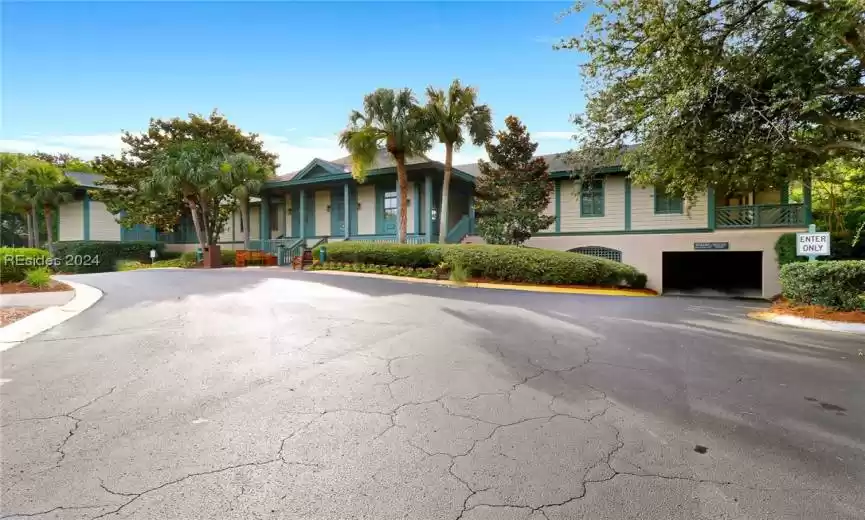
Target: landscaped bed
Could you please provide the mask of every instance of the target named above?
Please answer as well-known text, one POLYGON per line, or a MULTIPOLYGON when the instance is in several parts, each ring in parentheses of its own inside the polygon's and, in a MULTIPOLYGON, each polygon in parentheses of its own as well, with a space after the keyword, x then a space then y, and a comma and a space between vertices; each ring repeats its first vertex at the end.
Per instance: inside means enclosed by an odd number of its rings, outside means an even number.
POLYGON ((777 314, 813 319, 854 323, 861 323, 865 324, 865 310, 840 311, 817 305, 809 305, 792 303, 784 299, 781 299, 774 302, 769 312, 777 314))
MULTIPOLYGON (((327 245, 327 263, 312 267, 316 270, 350 271, 434 279, 448 279, 459 282, 478 282, 589 288, 618 288, 645 289, 646 276, 634 268, 619 262, 573 253, 513 246, 473 245, 408 245, 359 242, 340 242, 327 245)), ((313 252, 313 258, 319 258, 320 249, 313 252)))
POLYGON ((44 292, 67 291, 74 290, 70 286, 62 282, 55 280, 49 280, 46 285, 40 286, 32 286, 28 281, 15 282, 11 282, 0 284, 0 294, 30 293, 35 292, 44 292))
POLYGON ((781 270, 782 293, 783 297, 773 304, 771 312, 783 315, 842 322, 865 323, 865 260, 848 260, 846 261, 824 261, 786 264, 781 270))
POLYGON ((39 308, 19 307, 0 307, 0 327, 4 327, 14 322, 24 318, 40 310, 39 308))

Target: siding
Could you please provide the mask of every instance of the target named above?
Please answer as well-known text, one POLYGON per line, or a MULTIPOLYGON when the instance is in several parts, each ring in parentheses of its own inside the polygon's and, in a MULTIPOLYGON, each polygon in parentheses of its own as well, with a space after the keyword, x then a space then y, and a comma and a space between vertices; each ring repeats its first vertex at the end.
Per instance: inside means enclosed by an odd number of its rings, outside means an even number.
POLYGON ((121 232, 120 225, 106 208, 104 203, 96 201, 90 201, 90 240, 120 241, 121 237, 121 232))
MULTIPOLYGON (((543 212, 543 215, 550 216, 555 216, 555 188, 550 196, 550 201, 548 205, 543 212)), ((545 232, 555 232, 556 221, 554 221, 550 226, 541 231, 545 232)), ((554 184, 555 187, 556 183, 561 183, 563 191, 566 187, 570 187, 571 183, 565 182, 557 181, 554 184)), ((564 195, 564 192, 561 194, 564 195)))
POLYGON ((361 206, 358 212, 358 234, 363 235, 376 233, 375 222, 375 209, 376 205, 375 194, 375 186, 358 186, 358 201, 361 206))
POLYGON ((239 216, 239 210, 235 210, 232 215, 225 224, 224 228, 218 239, 219 243, 226 242, 230 242, 234 240, 240 240, 239 231, 239 226, 238 229, 238 234, 237 238, 233 239, 232 233, 234 228, 237 224, 239 216))
POLYGON ((83 240, 83 203, 80 201, 76 201, 65 204, 62 204, 59 208, 59 230, 57 240, 63 241, 76 240, 83 240))
POLYGON ((655 192, 654 187, 631 186, 631 230, 700 229, 708 228, 708 193, 700 196, 698 200, 694 201, 688 211, 688 201, 685 201, 682 214, 655 214, 655 192))
POLYGON ((625 182, 623 177, 610 176, 605 178, 604 187, 604 217, 580 217, 580 202, 579 193, 575 191, 575 184, 570 181, 563 181, 561 187, 561 232, 610 231, 617 231, 624 230, 625 224, 624 198, 625 188, 625 182))
POLYGON ((261 239, 260 230, 260 209, 258 205, 250 207, 250 220, 249 224, 250 234, 250 239, 261 239))
POLYGON ((314 191, 315 207, 315 232, 316 236, 329 236, 331 233, 331 218, 328 209, 331 202, 331 192, 327 190, 314 191))

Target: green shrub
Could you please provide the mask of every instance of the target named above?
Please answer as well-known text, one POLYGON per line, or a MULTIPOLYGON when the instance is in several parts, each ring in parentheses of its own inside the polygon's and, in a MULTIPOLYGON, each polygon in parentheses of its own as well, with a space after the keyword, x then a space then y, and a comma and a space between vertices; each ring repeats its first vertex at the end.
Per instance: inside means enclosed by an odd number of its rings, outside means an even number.
POLYGON ((27 271, 35 268, 46 267, 52 265, 52 258, 50 252, 46 250, 33 248, 18 248, 2 247, 0 250, 0 282, 4 283, 9 282, 17 282, 25 280, 27 271))
POLYGON ((795 303, 810 305, 819 305, 845 311, 865 309, 865 260, 848 260, 843 261, 809 262, 788 264, 782 267, 781 272, 782 293, 784 297, 795 303))
POLYGON ((141 241, 115 242, 109 241, 67 241, 54 243, 57 264, 56 269, 61 272, 74 273, 85 273, 110 272, 116 269, 118 260, 135 260, 143 263, 150 262, 150 249, 156 249, 158 259, 163 252, 165 246, 163 242, 141 241))
POLYGON ((221 249, 220 255, 221 257, 221 265, 226 266, 234 266, 236 257, 235 251, 232 249, 221 249))
POLYGON ((165 251, 158 256, 156 260, 173 260, 181 258, 183 253, 175 251, 165 251))
POLYGON ((136 260, 119 260, 116 266, 116 270, 122 272, 135 270, 149 267, 149 263, 145 264, 136 260))
POLYGON ((323 270, 352 272, 356 272, 420 278, 435 278, 435 270, 431 268, 416 268, 400 266, 389 266, 369 264, 333 262, 326 262, 323 264, 314 264, 309 269, 314 271, 323 270))
POLYGON ((35 288, 43 288, 48 286, 51 281, 51 271, 45 267, 40 267, 26 271, 25 277, 27 284, 35 288))
MULTIPOLYGON (((335 262, 360 263, 414 267, 433 267, 442 261, 442 246, 430 244, 415 245, 356 241, 344 241, 325 244, 327 251, 327 260, 335 262)), ((313 258, 319 258, 320 246, 313 249, 313 258)))
POLYGON ((796 254, 796 233, 785 233, 780 235, 776 242, 775 247, 779 266, 783 266, 788 264, 805 260, 804 256, 799 258, 796 254))
POLYGON ((368 264, 401 267, 430 268, 431 277, 435 277, 437 271, 441 274, 443 261, 449 267, 458 266, 465 271, 466 278, 479 277, 491 280, 545 284, 575 284, 617 286, 625 285, 637 288, 645 288, 647 277, 632 266, 609 260, 574 253, 514 246, 474 245, 404 245, 396 244, 346 241, 328 244, 328 263, 368 264))
POLYGON ((450 280, 460 283, 466 282, 469 277, 469 271, 460 263, 458 262, 451 266, 450 271, 450 280))

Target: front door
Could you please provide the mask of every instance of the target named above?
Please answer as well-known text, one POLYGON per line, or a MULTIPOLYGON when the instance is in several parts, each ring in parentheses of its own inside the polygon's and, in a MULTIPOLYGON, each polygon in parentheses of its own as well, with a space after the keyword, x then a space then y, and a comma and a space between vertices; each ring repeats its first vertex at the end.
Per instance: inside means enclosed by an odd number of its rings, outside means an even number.
POLYGON ((331 235, 334 236, 341 237, 345 235, 345 207, 344 194, 342 189, 337 190, 333 190, 331 194, 331 235))
POLYGON ((377 221, 378 225, 377 233, 384 235, 396 235, 398 226, 397 220, 398 208, 398 196, 396 191, 385 190, 383 189, 378 191, 378 201, 377 206, 378 210, 377 221))

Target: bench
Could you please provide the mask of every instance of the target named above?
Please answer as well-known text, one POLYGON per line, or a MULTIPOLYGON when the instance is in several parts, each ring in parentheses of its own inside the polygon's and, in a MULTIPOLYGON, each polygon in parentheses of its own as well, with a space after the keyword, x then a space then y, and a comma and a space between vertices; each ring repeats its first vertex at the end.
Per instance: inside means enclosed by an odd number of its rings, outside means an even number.
POLYGON ((274 266, 278 265, 277 257, 276 256, 260 250, 236 250, 235 255, 235 266, 240 267, 245 267, 250 265, 263 266, 274 266))

